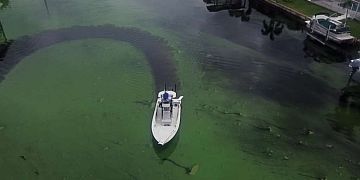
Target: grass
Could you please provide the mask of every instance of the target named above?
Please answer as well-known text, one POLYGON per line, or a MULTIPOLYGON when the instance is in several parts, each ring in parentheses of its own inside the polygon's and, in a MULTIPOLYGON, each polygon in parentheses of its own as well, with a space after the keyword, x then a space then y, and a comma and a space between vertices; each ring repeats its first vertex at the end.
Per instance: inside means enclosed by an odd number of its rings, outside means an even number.
MULTIPOLYGON (((304 15, 311 16, 317 13, 321 12, 334 13, 334 12, 324 7, 322 7, 307 1, 308 0, 277 0, 276 2, 286 6, 299 12, 303 13, 304 15)), ((353 36, 357 37, 355 38, 360 38, 360 22, 356 20, 349 20, 348 23, 349 26, 353 36)))
POLYGON ((276 2, 286 6, 304 14, 304 15, 311 16, 317 13, 322 12, 332 13, 332 11, 325 8, 309 2, 305 0, 277 0, 276 2))
POLYGON ((347 24, 348 24, 351 30, 353 36, 358 37, 356 38, 360 38, 360 22, 356 20, 348 20, 347 24))

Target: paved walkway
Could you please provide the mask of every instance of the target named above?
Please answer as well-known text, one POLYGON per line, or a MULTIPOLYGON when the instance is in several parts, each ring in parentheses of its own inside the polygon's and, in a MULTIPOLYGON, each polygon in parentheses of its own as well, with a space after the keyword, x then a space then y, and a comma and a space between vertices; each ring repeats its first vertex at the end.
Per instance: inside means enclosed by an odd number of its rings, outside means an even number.
MULTIPOLYGON (((339 6, 339 4, 344 1, 338 0, 307 0, 313 3, 331 10, 338 13, 342 14, 346 14, 346 8, 339 6)), ((360 12, 359 12, 353 11, 349 9, 348 12, 348 17, 353 18, 357 18, 355 19, 360 20, 360 12)), ((356 9, 357 4, 355 2, 354 4, 355 7, 352 8, 356 9)), ((359 7, 359 11, 360 11, 360 5, 359 7)))

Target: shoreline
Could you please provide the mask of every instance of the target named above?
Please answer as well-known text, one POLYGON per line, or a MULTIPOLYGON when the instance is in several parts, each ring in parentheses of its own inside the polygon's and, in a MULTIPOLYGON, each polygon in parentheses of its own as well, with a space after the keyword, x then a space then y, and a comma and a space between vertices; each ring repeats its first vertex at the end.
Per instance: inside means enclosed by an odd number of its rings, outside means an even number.
MULTIPOLYGON (((305 25, 305 21, 311 19, 310 17, 300 12, 299 11, 282 4, 277 2, 273 0, 264 0, 260 1, 262 2, 266 5, 268 5, 279 10, 286 15, 290 16, 297 19, 297 20, 301 22, 301 24, 305 25)), ((354 35, 353 34, 354 38, 355 38, 353 43, 351 43, 351 46, 358 47, 360 43, 360 38, 354 35)), ((325 9, 327 9, 327 8, 314 4, 325 9)))
POLYGON ((284 5, 276 2, 277 1, 271 0, 263 0, 263 2, 267 4, 276 8, 277 8, 282 11, 282 12, 295 17, 298 18, 298 19, 303 21, 310 20, 310 17, 300 12, 298 12, 298 11, 284 5))

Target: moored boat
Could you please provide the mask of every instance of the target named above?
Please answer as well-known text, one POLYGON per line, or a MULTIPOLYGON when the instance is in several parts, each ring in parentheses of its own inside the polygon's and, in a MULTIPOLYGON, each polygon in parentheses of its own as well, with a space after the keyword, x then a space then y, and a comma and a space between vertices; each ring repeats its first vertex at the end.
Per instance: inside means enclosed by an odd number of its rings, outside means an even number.
POLYGON ((349 27, 344 23, 340 21, 347 18, 345 17, 347 16, 341 16, 333 17, 323 14, 319 14, 312 16, 312 17, 309 21, 305 21, 306 25, 309 30, 308 35, 320 39, 319 36, 323 38, 324 38, 324 42, 329 40, 338 44, 349 44, 354 43, 355 39, 351 34, 349 27))

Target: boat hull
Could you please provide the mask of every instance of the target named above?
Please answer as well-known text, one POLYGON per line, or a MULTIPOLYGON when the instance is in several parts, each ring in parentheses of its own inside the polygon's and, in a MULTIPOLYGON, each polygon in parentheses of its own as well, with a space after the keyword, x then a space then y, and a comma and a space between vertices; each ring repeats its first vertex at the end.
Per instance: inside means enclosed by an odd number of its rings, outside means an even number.
MULTIPOLYGON (((309 30, 308 35, 310 34, 311 36, 318 37, 320 37, 316 39, 324 43, 327 41, 330 41, 340 45, 347 44, 352 44, 354 43, 356 39, 352 36, 350 32, 345 32, 337 33, 333 32, 334 28, 333 27, 338 26, 341 22, 338 21, 336 17, 335 18, 322 15, 316 15, 318 16, 313 16, 311 20, 305 21, 307 29, 309 30), (328 28, 327 27, 319 23, 320 19, 323 22, 328 22, 333 25, 328 28), (332 28, 330 31, 330 27, 332 27, 332 28)), ((341 29, 337 29, 335 30, 340 30, 341 32, 341 29)))
MULTIPOLYGON (((173 102, 172 110, 171 112, 165 111, 162 108, 160 104, 161 104, 161 92, 160 92, 156 103, 151 125, 152 134, 154 138, 160 145, 164 145, 170 141, 174 138, 178 131, 180 126, 181 110, 181 99, 173 99, 172 104, 173 102)), ((169 93, 175 96, 177 95, 174 91, 175 94, 169 93)), ((168 91, 166 92, 170 92, 172 91, 168 91)))

